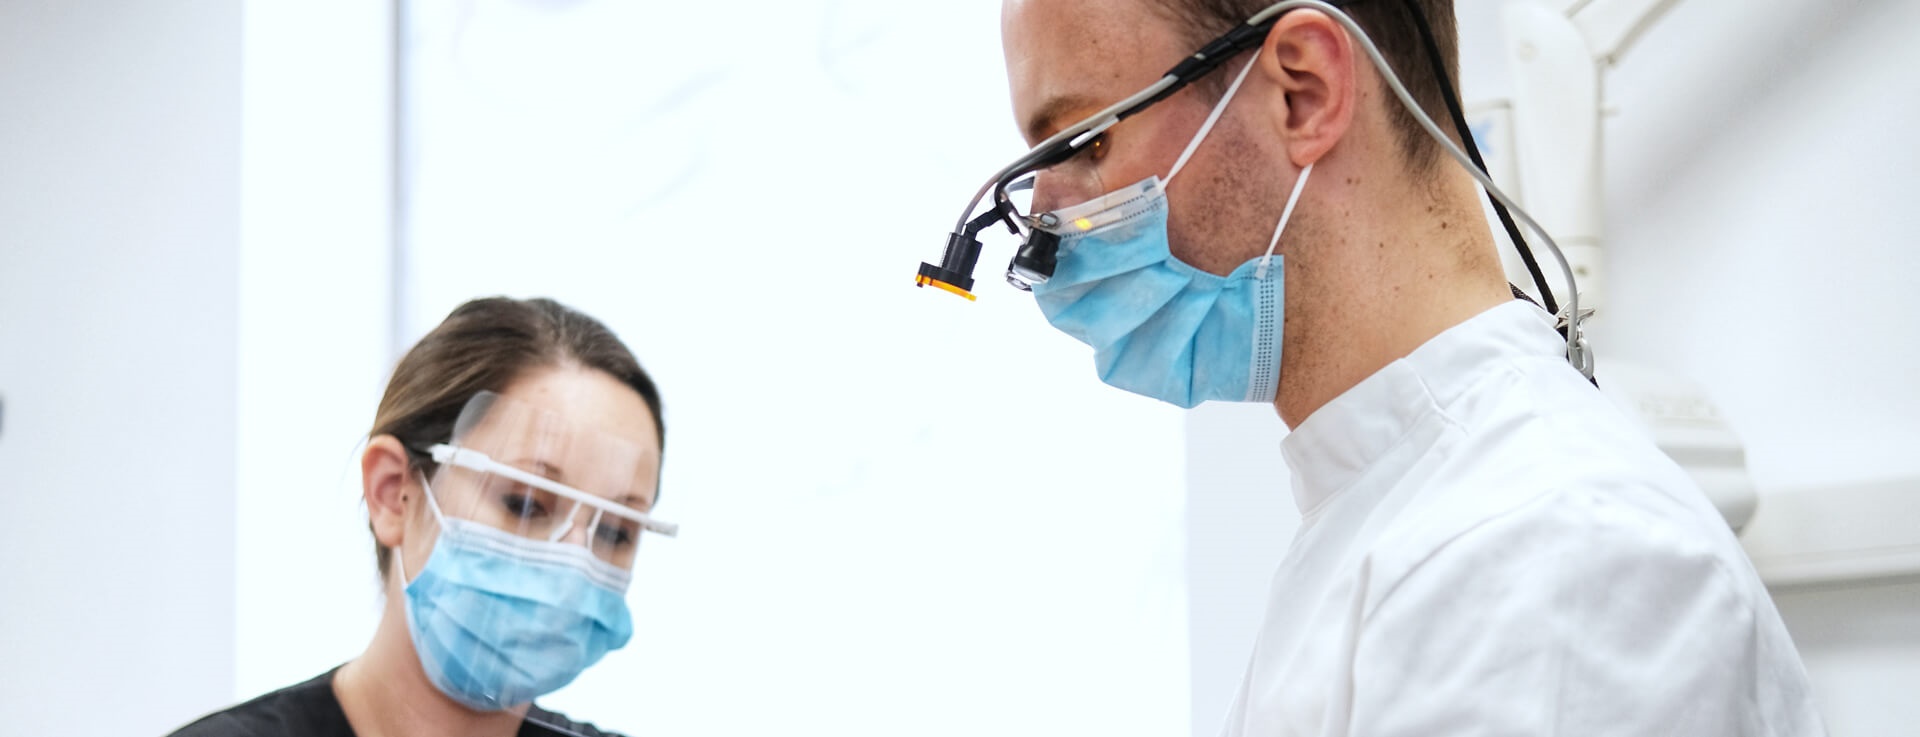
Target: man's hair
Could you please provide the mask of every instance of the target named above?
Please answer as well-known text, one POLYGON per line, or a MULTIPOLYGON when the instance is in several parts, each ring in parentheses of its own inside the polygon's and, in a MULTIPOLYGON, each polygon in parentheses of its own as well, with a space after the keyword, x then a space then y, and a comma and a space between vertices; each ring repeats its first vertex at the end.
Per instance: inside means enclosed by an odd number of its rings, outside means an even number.
MULTIPOLYGON (((1355 0, 1342 8, 1367 34, 1414 98, 1449 137, 1457 137, 1450 122, 1439 80, 1435 74, 1413 8, 1425 17, 1444 63, 1447 82, 1458 90, 1457 30, 1452 0, 1355 0)), ((1149 0, 1174 21, 1191 47, 1195 50, 1279 0, 1149 0)), ((1443 152, 1400 101, 1383 84, 1383 103, 1410 170, 1425 173, 1439 160, 1443 152)), ((1195 85, 1217 101, 1239 66, 1230 64, 1195 85)))

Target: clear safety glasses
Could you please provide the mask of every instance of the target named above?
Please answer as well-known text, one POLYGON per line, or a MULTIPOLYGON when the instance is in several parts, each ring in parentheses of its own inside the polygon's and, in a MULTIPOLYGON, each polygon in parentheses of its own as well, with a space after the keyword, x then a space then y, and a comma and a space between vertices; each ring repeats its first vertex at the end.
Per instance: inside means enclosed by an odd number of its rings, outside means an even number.
POLYGON ((657 446, 645 443, 643 439, 574 424, 551 411, 488 391, 472 398, 461 413, 450 441, 427 449, 439 467, 430 484, 430 497, 441 516, 477 523, 531 542, 578 545, 599 561, 622 571, 630 570, 643 532, 676 537, 678 525, 652 518, 648 512, 656 496, 660 462, 657 446))
POLYGON ((1583 315, 1571 266, 1549 234, 1492 182, 1470 135, 1457 96, 1443 68, 1441 54, 1418 4, 1409 0, 1373 0, 1377 2, 1405 2, 1417 25, 1432 71, 1439 83, 1453 126, 1467 146, 1457 146, 1414 99, 1374 43, 1341 8, 1356 0, 1288 0, 1271 5, 1178 63, 1153 84, 1083 120, 1062 129, 995 173, 973 196, 949 236, 939 263, 922 262, 915 280, 918 286, 930 286, 971 299, 982 233, 1001 224, 1022 241, 1007 267, 1007 282, 1023 290, 1052 276, 1060 238, 1028 208, 1021 193, 1033 186, 1038 171, 1092 179, 1088 187, 1099 187, 1098 175, 1092 168, 1109 129, 1162 101, 1236 57, 1263 44, 1274 23, 1285 13, 1298 9, 1317 9, 1341 24, 1364 51, 1396 97, 1440 147, 1461 164, 1483 186, 1500 221, 1526 265, 1548 311, 1559 313, 1570 362, 1591 380, 1594 361, 1579 328, 1583 315), (1566 308, 1560 307, 1514 218, 1527 226, 1559 261, 1565 284, 1566 308))
POLYGON ((1022 290, 1051 276, 1058 239, 1048 230, 1034 227, 1033 215, 1017 195, 1033 188, 1036 172, 1062 166, 1084 168, 1105 143, 1104 134, 1115 125, 1142 112, 1217 69, 1229 59, 1260 45, 1280 13, 1299 7, 1318 7, 1337 14, 1335 6, 1352 0, 1335 0, 1335 5, 1313 0, 1289 0, 1268 9, 1253 19, 1227 32, 1176 65, 1152 85, 1058 132, 999 170, 971 199, 950 236, 940 264, 922 263, 915 282, 920 286, 931 286, 972 299, 973 275, 981 247, 978 236, 997 225, 1004 225, 1013 235, 1026 237, 1008 269, 1008 282, 1022 290))

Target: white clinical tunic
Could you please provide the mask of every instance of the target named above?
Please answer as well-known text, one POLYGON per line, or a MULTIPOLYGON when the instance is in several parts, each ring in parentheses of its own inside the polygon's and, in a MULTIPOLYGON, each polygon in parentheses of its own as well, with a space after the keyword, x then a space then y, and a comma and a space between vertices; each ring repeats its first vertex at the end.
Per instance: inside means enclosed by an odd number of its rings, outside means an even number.
POLYGON ((1313 413, 1282 442, 1303 522, 1272 583, 1264 626, 1223 732, 1228 737, 1503 735, 1824 735, 1803 665, 1770 598, 1727 525, 1692 480, 1563 358, 1565 345, 1544 310, 1518 301, 1493 308, 1437 336, 1313 413))

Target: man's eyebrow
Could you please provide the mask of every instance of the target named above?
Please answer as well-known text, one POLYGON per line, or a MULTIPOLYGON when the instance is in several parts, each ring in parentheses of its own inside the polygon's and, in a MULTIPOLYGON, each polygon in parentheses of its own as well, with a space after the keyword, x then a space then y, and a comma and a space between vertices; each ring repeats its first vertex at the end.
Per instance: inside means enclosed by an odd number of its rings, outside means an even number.
POLYGON ((1085 95, 1069 94, 1050 98, 1040 105, 1030 117, 1023 130, 1030 145, 1035 145, 1056 133, 1065 125, 1078 122, 1078 118, 1068 121, 1059 121, 1058 118, 1071 112, 1081 110, 1097 110, 1101 103, 1085 95))

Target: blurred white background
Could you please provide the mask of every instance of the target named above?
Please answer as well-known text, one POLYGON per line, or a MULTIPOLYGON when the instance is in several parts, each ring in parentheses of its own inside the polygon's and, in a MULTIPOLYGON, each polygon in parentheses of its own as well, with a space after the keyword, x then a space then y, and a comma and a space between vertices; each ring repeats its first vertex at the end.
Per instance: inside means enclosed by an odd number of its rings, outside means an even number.
MULTIPOLYGON (((662 515, 686 526, 683 538, 649 546, 631 597, 643 634, 546 705, 630 734, 1213 734, 1245 662, 1272 570, 1296 521, 1269 408, 1210 405, 1188 415, 1100 386, 1082 348, 1046 328, 1024 296, 996 284, 1004 249, 984 256, 977 304, 909 285, 981 179, 1022 148, 1006 107, 996 4, 854 0, 660 4, 594 0, 288 3, 11 0, 0 6, 0 486, 16 513, 0 544, 0 734, 158 734, 228 703, 312 676, 357 654, 371 632, 377 590, 353 457, 396 352, 474 295, 554 296, 604 320, 627 340, 663 387, 669 436, 662 515)), ((1744 438, 1762 496, 1770 489, 1920 475, 1919 333, 1903 323, 1920 191, 1920 151, 1909 131, 1920 97, 1903 31, 1920 26, 1920 7, 1901 0, 1767 3, 1688 0, 1609 77, 1608 186, 1613 322, 1601 346, 1701 380, 1744 438)), ((1836 735, 1903 734, 1919 718, 1920 583, 1779 593, 1836 735)), ((1465 97, 1502 94, 1491 0, 1461 2, 1465 97)))

